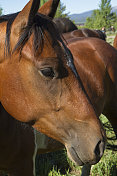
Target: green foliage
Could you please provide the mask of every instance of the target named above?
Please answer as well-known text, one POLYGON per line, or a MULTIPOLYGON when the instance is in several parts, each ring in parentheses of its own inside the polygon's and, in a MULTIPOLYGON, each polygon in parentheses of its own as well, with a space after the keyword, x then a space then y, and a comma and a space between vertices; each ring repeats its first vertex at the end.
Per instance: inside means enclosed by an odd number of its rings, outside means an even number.
POLYGON ((116 176, 117 172, 116 173, 117 165, 117 153, 113 151, 109 150, 105 150, 104 156, 102 158, 98 164, 94 165, 91 172, 91 176, 116 176))
POLYGON ((41 0, 40 3, 41 6, 46 2, 49 0, 41 0))
POLYGON ((107 28, 107 29, 111 27, 112 26, 116 27, 114 25, 114 24, 117 20, 117 18, 116 13, 113 13, 112 10, 111 4, 111 0, 101 0, 100 4, 99 5, 99 9, 93 11, 92 15, 90 16, 92 17, 88 17, 86 20, 85 26, 88 28, 97 29, 101 29, 103 27, 107 28))
POLYGON ((114 24, 115 29, 117 30, 117 19, 116 22, 114 24))
POLYGON ((113 46, 114 39, 117 33, 117 32, 107 31, 109 32, 106 32, 107 37, 106 41, 111 45, 113 46))
POLYGON ((70 168, 70 166, 67 158, 66 151, 67 150, 62 150, 58 151, 50 153, 38 155, 36 158, 36 176, 57 176, 62 175, 62 176, 68 172, 68 168, 70 168))
POLYGON ((58 7, 57 10, 55 17, 57 18, 60 17, 68 17, 68 14, 70 13, 65 13, 66 7, 63 3, 60 2, 58 7))
POLYGON ((0 15, 2 15, 2 10, 4 9, 0 8, 0 15))

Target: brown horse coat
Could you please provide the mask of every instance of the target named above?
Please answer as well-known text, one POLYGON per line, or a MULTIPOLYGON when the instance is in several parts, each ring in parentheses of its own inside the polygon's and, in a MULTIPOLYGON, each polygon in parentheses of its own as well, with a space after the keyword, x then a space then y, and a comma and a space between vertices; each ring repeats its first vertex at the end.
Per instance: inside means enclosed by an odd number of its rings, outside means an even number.
POLYGON ((54 18, 53 20, 56 25, 58 29, 61 34, 63 33, 67 33, 78 29, 77 27, 70 19, 66 18, 54 18))
POLYGON ((77 38, 69 40, 68 41, 68 46, 69 48, 72 52, 74 59, 75 65, 79 74, 81 80, 86 91, 95 110, 98 116, 102 113, 107 116, 111 123, 117 136, 117 105, 116 101, 117 97, 117 51, 111 46, 107 43, 105 41, 94 38, 86 38, 82 39, 77 38))
POLYGON ((85 28, 83 28, 81 29, 75 30, 67 33, 63 33, 63 37, 67 40, 72 38, 81 37, 94 37, 99 38, 103 40, 106 40, 106 36, 102 31, 98 30, 93 30, 85 28))
POLYGON ((27 175, 32 176, 34 170, 33 163, 36 155, 35 140, 34 130, 30 127, 29 126, 17 121, 18 120, 13 119, 4 109, 0 103, 0 170, 3 170, 7 172, 12 175, 12 174, 22 176, 27 175), (28 170, 27 168, 28 166, 28 170))

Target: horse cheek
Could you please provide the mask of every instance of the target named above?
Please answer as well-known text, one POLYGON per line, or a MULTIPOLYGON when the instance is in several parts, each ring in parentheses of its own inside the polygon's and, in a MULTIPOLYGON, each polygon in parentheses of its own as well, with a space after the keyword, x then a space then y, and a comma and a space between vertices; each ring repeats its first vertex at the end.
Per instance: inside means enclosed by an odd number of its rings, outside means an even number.
POLYGON ((25 121, 27 121, 27 119, 26 117, 30 116, 30 112, 26 103, 26 96, 25 98, 23 88, 20 77, 18 70, 19 70, 18 65, 13 62, 9 63, 10 62, 5 62, 4 64, 0 66, 0 100, 2 104, 8 113, 14 117, 18 120, 24 121, 23 119, 25 115, 25 121))

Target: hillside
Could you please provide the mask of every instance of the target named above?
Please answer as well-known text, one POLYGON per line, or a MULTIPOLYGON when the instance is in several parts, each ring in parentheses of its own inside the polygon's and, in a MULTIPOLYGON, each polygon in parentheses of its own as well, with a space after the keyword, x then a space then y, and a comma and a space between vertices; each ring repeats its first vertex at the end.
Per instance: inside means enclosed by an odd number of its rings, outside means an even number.
MULTIPOLYGON (((77 14, 71 14, 70 17, 71 20, 75 21, 75 23, 84 23, 85 22, 87 17, 90 17, 93 11, 94 10, 89 10, 91 11, 87 11, 83 13, 77 14)), ((117 6, 113 7, 112 6, 112 10, 114 13, 115 11, 117 15, 117 6)))

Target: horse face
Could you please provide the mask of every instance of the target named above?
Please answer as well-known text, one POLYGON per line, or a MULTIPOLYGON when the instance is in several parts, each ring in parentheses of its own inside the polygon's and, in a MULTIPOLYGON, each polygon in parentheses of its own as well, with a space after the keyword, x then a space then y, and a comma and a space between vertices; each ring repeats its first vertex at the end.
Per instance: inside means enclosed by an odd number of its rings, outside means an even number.
MULTIPOLYGON (((20 51, 17 45, 15 52, 11 55, 11 59, 7 59, 1 64, 0 68, 1 80, 0 95, 0 99, 2 103, 5 108, 12 116, 18 120, 28 123, 38 130, 47 135, 59 141, 65 145, 67 149, 70 158, 79 165, 83 165, 85 163, 95 164, 102 156, 105 144, 105 137, 103 129, 88 98, 81 85, 79 80, 76 77, 70 68, 68 67, 66 59, 67 59, 65 48, 62 46, 61 40, 59 40, 58 34, 56 30, 53 25, 49 25, 53 23, 47 18, 47 19, 43 16, 37 16, 34 20, 37 24, 34 29, 32 27, 27 36, 27 32, 22 34, 29 37, 27 40, 27 38, 19 40, 18 44, 23 45, 20 51), (42 28, 38 25, 38 22, 42 24, 42 28), (40 47, 39 41, 41 41, 43 45, 40 47), (43 40, 37 37, 43 36, 43 40), (19 59, 19 50, 21 54, 19 59), (46 24, 44 27, 44 23, 46 24)), ((13 47, 13 43, 16 33, 11 31, 11 35, 13 39, 11 42, 13 47)), ((13 25, 13 30, 15 27, 16 20, 13 25)), ((19 23, 19 16, 18 21, 19 23)))
MULTIPOLYGON (((2 93, 0 97, 3 105, 10 114, 18 120, 26 122, 30 124, 35 128, 45 134, 59 141, 65 145, 67 149, 70 158, 77 163, 81 165, 88 162, 91 164, 98 162, 103 153, 104 147, 104 137, 103 130, 90 103, 89 102, 78 81, 70 69, 67 65, 64 55, 61 54, 61 58, 57 57, 53 48, 49 47, 49 52, 46 51, 46 55, 43 53, 32 60, 31 60, 30 56, 34 57, 30 51, 29 53, 30 44, 27 43, 22 52, 22 57, 19 62, 18 58, 14 57, 10 60, 9 58, 1 69, 2 73, 2 79, 1 83, 3 87, 1 91, 2 93)), ((46 47, 45 45, 44 49, 45 51, 46 47)), ((62 50, 59 51, 62 53, 62 50)))

